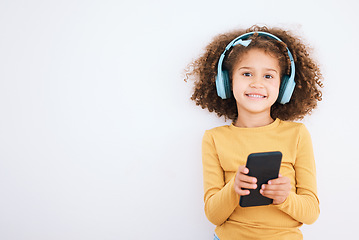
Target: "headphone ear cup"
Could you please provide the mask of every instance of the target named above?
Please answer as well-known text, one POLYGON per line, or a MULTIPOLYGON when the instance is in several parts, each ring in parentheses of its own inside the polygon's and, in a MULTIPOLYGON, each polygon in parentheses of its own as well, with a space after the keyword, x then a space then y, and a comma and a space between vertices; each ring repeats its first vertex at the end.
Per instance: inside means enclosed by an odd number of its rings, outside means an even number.
POLYGON ((289 102, 294 91, 295 86, 296 84, 293 78, 289 78, 291 77, 287 75, 284 75, 280 86, 279 93, 277 101, 282 104, 285 104, 289 102))
POLYGON ((216 78, 216 83, 217 95, 223 99, 227 99, 231 97, 232 95, 232 93, 230 85, 229 76, 228 71, 224 71, 226 70, 218 72, 218 74, 216 78))
POLYGON ((231 87, 230 82, 229 75, 228 71, 224 70, 223 73, 223 80, 225 92, 226 98, 230 98, 232 95, 231 87))
POLYGON ((279 91, 278 100, 276 101, 281 102, 283 96, 284 90, 288 81, 288 76, 286 75, 285 74, 282 78, 279 91))

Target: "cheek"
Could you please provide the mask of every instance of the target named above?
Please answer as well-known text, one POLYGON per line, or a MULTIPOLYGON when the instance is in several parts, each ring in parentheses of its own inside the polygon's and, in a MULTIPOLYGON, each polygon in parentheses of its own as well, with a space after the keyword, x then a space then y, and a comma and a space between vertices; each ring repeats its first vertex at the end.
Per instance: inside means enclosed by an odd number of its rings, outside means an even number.
POLYGON ((245 87, 243 82, 239 80, 233 80, 232 85, 232 91, 235 98, 244 91, 245 87))
POLYGON ((273 93, 275 93, 277 95, 279 94, 280 84, 280 80, 276 80, 271 82, 270 81, 269 85, 273 93))

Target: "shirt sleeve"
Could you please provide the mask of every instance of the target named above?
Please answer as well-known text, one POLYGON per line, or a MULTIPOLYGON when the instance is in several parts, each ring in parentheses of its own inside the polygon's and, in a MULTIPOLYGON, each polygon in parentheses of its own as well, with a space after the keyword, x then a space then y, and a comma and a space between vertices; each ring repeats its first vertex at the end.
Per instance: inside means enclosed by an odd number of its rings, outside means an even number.
POLYGON ((282 204, 276 205, 279 209, 286 213, 296 220, 306 224, 311 224, 315 222, 318 217, 320 212, 319 205, 319 200, 317 194, 316 171, 314 156, 311 138, 307 128, 303 125, 300 126, 299 136, 296 161, 294 165, 296 185, 296 191, 290 193, 286 200, 282 204))
POLYGON ((203 138, 202 145, 202 153, 203 173, 204 191, 205 213, 209 221, 218 226, 224 223, 229 217, 233 212, 239 203, 239 198, 238 194, 234 190, 234 180, 235 176, 226 184, 224 180, 224 171, 221 166, 216 149, 214 140, 208 131, 206 131, 203 138))

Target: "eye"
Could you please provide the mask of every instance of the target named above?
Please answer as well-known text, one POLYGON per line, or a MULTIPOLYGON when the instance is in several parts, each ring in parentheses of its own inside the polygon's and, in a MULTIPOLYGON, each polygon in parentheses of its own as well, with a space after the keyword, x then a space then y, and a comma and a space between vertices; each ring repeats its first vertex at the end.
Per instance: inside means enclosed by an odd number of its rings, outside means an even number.
POLYGON ((268 74, 264 76, 264 78, 269 79, 273 78, 273 76, 272 75, 268 75, 268 74))
POLYGON ((251 77, 253 75, 251 73, 247 72, 242 74, 244 75, 243 76, 247 77, 251 77))

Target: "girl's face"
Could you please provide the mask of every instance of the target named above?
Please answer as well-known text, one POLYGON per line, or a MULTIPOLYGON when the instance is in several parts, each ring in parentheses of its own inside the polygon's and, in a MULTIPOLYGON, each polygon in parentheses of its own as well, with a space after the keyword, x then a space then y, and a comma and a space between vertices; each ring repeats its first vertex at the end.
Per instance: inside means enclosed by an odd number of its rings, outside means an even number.
POLYGON ((279 93, 280 79, 280 73, 281 73, 278 60, 262 50, 253 48, 242 56, 240 61, 234 66, 232 78, 233 94, 237 104, 238 114, 240 116, 244 114, 268 114, 270 117, 270 110, 272 105, 276 102, 279 93))

